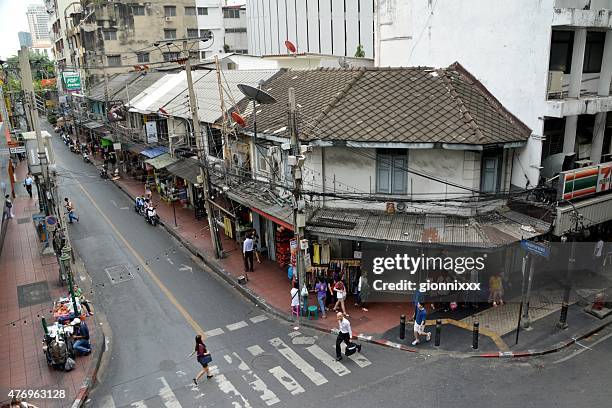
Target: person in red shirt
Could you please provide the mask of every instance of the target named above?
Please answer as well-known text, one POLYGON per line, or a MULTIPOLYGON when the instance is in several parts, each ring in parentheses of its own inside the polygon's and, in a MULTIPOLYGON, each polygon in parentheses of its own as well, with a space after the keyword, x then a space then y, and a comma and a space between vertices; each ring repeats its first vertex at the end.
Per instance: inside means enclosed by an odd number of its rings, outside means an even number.
POLYGON ((201 334, 195 337, 195 342, 196 342, 194 350, 189 356, 190 357, 196 354, 197 360, 202 366, 202 368, 197 375, 193 380, 194 384, 198 386, 198 381, 206 372, 208 380, 214 376, 210 373, 208 365, 212 360, 210 353, 207 350, 206 346, 203 342, 201 334))

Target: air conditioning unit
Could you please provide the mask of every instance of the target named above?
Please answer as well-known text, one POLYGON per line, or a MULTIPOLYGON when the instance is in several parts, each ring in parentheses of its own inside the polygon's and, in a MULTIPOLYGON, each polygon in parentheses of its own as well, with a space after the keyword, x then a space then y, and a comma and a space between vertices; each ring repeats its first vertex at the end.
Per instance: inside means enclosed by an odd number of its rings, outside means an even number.
POLYGON ((165 21, 167 22, 171 22, 172 21, 172 17, 165 17, 165 21))
POLYGON ((563 83, 564 71, 549 71, 548 76, 548 94, 561 94, 563 90, 563 83))

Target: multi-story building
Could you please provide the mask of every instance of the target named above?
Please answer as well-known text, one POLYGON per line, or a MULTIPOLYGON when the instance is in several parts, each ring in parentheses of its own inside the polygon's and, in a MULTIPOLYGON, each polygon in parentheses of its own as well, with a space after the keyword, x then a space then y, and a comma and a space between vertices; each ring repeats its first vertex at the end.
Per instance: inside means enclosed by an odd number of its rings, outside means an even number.
POLYGON ((32 37, 30 32, 19 31, 18 34, 19 41, 20 47, 31 47, 32 45, 32 37))
MULTIPOLYGON (((132 70, 135 65, 156 65, 176 63, 181 54, 182 42, 178 40, 190 37, 197 38, 199 35, 195 0, 151 0, 139 3, 127 0, 120 0, 111 2, 83 2, 82 20, 79 24, 87 74, 87 83, 91 84, 103 79, 105 69, 107 74, 126 72, 132 70)), ((199 58, 199 46, 190 42, 190 54, 199 58)))
POLYGON ((374 54, 374 0, 333 0, 299 1, 272 0, 268 1, 247 0, 247 25, 249 53, 255 55, 284 54, 288 52, 284 42, 290 40, 299 52, 328 54, 340 56, 355 56, 359 47, 363 52, 363 56, 372 58, 374 54))
MULTIPOLYGON (((51 43, 51 49, 52 55, 56 62, 57 76, 59 79, 63 70, 74 70, 73 64, 69 60, 69 49, 66 36, 67 31, 66 28, 69 20, 68 16, 71 6, 72 0, 46 0, 45 5, 47 10, 49 22, 49 35, 51 43)), ((58 81, 58 89, 62 91, 62 81, 58 81)))
MULTIPOLYGON (((612 71, 612 0, 520 0, 510 1, 471 0, 458 2, 450 0, 417 0, 409 2, 387 0, 377 2, 376 63, 380 66, 446 66, 457 60, 486 86, 504 105, 533 131, 526 144, 513 157, 512 185, 516 187, 536 187, 543 177, 549 180, 559 173, 562 163, 573 156, 580 167, 611 161, 612 101, 610 94, 612 71)), ((612 212, 612 200, 599 196, 592 204, 587 200, 575 206, 595 224, 606 221, 612 212)), ((574 209, 567 206, 558 210, 564 217, 556 225, 567 225, 574 209)))
POLYGON ((243 53, 247 53, 247 33, 246 10, 243 0, 196 0, 196 6, 192 12, 196 14, 197 18, 199 33, 200 37, 205 37, 207 32, 212 33, 212 39, 208 41, 200 42, 201 58, 205 59, 215 54, 227 52, 243 53))
POLYGON ((32 46, 38 48, 49 46, 50 42, 49 27, 48 28, 49 19, 45 5, 30 4, 27 8, 26 14, 30 32, 32 36, 32 46))

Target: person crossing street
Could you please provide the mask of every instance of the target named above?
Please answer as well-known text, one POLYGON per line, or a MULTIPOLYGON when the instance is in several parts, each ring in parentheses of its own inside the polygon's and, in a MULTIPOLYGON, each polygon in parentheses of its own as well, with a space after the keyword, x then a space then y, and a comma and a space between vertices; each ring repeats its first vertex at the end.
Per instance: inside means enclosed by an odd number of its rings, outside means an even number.
POLYGON ((336 341, 336 361, 342 360, 341 347, 342 342, 346 343, 347 351, 351 348, 356 347, 358 352, 361 352, 362 345, 358 344, 351 343, 352 331, 351 324, 342 312, 337 312, 337 319, 339 327, 338 335, 336 341))
POLYGON ((79 219, 76 215, 74 211, 74 207, 71 201, 66 197, 64 200, 65 201, 65 205, 64 205, 67 211, 69 220, 69 223, 73 223, 73 220, 75 220, 79 223, 79 219))

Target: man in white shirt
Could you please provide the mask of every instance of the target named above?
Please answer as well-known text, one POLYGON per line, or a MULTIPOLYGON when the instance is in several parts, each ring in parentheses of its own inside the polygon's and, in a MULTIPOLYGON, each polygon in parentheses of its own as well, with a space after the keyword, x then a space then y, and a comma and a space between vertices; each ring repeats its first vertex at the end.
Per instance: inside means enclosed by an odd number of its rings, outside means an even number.
MULTIPOLYGON (((352 344, 350 340, 352 337, 352 329, 350 323, 344 316, 343 312, 337 312, 337 319, 339 327, 339 332, 336 341, 336 361, 342 360, 341 347, 341 343, 344 342, 347 347, 351 347, 352 344)), ((356 344, 357 350, 359 353, 361 350, 361 345, 356 344)))
POLYGON ((252 238, 250 234, 248 234, 245 239, 243 243, 243 252, 245 268, 245 272, 253 272, 253 257, 254 243, 252 238))

